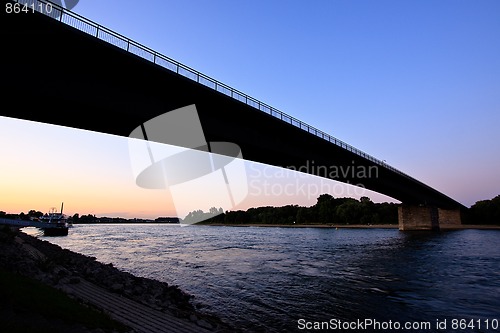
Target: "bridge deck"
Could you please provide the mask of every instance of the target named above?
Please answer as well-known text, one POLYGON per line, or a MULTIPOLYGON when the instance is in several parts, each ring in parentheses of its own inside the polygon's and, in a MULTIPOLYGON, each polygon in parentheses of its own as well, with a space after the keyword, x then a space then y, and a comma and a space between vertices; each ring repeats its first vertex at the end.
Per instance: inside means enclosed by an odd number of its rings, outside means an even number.
POLYGON ((348 168, 353 166, 365 168, 377 167, 376 177, 359 179, 351 174, 333 176, 320 174, 321 169, 309 168, 306 172, 344 182, 360 184, 367 188, 410 204, 427 204, 451 208, 464 207, 460 203, 417 180, 333 137, 242 93, 71 12, 66 11, 55 19, 42 14, 18 15, 3 15, 0 24, 3 43, 10 51, 3 56, 0 66, 2 70, 1 93, 6 104, 0 110, 0 115, 118 135, 128 137, 132 130, 146 121, 159 115, 195 103, 207 142, 233 142, 239 145, 245 159, 275 166, 297 169, 313 163, 317 166, 348 168))

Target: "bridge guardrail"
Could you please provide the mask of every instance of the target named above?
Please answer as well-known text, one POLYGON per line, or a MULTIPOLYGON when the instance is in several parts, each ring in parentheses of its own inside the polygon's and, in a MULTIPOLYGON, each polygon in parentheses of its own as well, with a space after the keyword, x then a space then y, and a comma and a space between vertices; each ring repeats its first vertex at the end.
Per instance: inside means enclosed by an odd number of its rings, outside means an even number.
POLYGON ((290 124, 321 138, 390 170, 415 181, 419 181, 382 161, 316 128, 305 123, 298 119, 279 110, 221 82, 177 61, 155 51, 118 33, 96 23, 84 17, 62 7, 48 0, 12 0, 22 5, 26 5, 31 10, 35 10, 50 17, 99 39, 152 62, 160 66, 215 90, 290 124))

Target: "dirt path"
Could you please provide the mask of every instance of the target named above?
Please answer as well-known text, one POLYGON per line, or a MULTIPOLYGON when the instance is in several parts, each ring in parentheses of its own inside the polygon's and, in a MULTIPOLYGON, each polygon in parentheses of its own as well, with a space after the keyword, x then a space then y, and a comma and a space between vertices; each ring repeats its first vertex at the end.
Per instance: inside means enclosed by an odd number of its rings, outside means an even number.
POLYGON ((78 283, 64 285, 61 289, 67 293, 73 295, 87 303, 91 304, 107 313, 114 319, 125 324, 139 333, 162 333, 167 332, 175 333, 210 332, 195 324, 169 315, 114 293, 108 291, 85 280, 81 279, 78 283))

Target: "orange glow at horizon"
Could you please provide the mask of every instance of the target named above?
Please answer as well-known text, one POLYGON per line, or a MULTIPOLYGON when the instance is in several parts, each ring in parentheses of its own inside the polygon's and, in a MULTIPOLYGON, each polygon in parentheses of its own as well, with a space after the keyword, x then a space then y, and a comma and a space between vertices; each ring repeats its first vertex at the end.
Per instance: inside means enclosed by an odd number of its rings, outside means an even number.
POLYGON ((127 139, 109 135, 26 121, 4 118, 3 121, 11 122, 12 126, 5 127, 0 135, 3 142, 10 142, 0 148, 3 158, 0 165, 1 183, 1 191, 0 210, 10 213, 26 212, 32 209, 47 212, 54 206, 58 210, 64 201, 64 213, 71 215, 76 213, 129 218, 155 218, 159 216, 174 216, 175 212, 167 191, 146 190, 137 186, 129 166, 127 146, 127 139))
MULTIPOLYGON (((1 186, 0 211, 16 214, 33 210, 48 212, 54 207, 58 211, 64 201, 64 214, 71 215, 78 213, 82 215, 92 214, 98 216, 154 219, 161 216, 178 216, 170 192, 166 189, 155 190, 142 188, 136 185, 131 166, 128 145, 128 138, 64 127, 2 117, 2 122, 10 124, 4 127, 0 133, 0 142, 9 142, 0 146, 0 153, 3 158, 0 164, 1 186)), ((252 207, 292 205, 310 206, 315 204, 318 196, 323 193, 329 193, 335 197, 354 197, 369 196, 374 202, 395 201, 388 197, 363 189, 337 182, 307 175, 258 163, 245 162, 247 171, 248 195, 242 202, 231 210, 245 210, 252 207)), ((206 198, 210 199, 211 190, 207 190, 206 198)), ((201 200, 194 194, 190 200, 201 200)))

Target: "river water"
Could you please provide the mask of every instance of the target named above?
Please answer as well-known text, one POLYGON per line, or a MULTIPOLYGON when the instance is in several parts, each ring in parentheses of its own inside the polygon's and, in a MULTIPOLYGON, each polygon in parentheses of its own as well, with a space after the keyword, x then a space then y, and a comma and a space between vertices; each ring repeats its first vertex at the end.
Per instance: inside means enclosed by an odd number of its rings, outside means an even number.
POLYGON ((394 229, 269 228, 154 225, 137 225, 75 225, 66 237, 40 237, 70 250, 95 257, 100 261, 137 275, 168 282, 195 296, 194 300, 204 309, 249 332, 312 332, 321 327, 325 331, 348 332, 387 331, 394 327, 409 332, 500 332, 500 230, 465 230, 436 233, 404 233, 394 229))

